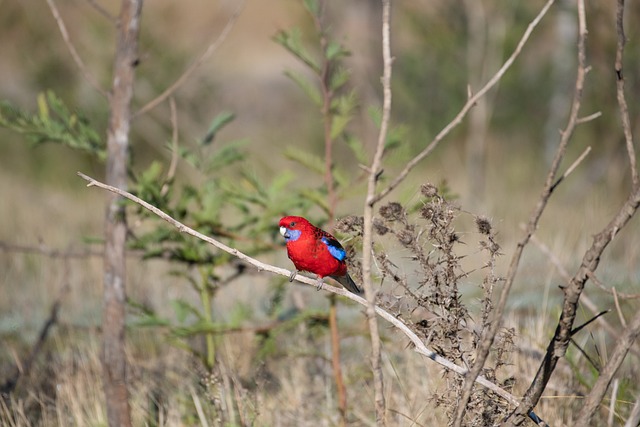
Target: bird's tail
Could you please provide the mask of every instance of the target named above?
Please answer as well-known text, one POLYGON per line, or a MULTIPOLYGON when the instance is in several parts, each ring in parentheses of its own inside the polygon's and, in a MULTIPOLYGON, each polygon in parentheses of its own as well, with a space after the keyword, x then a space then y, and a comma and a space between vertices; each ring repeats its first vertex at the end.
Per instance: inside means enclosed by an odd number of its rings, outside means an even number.
POLYGON ((329 276, 341 284, 345 288, 351 292, 359 295, 363 293, 363 289, 356 284, 353 280, 348 273, 343 276, 329 276))

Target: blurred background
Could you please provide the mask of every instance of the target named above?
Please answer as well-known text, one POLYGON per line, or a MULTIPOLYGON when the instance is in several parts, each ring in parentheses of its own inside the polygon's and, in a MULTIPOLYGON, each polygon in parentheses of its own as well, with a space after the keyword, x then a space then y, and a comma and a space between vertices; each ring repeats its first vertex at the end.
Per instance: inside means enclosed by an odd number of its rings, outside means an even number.
MULTIPOLYGON (((322 175, 313 174, 296 153, 305 152, 322 159, 325 150, 320 110, 287 74, 296 73, 313 82, 312 72, 273 38, 282 30, 300 29, 302 43, 317 55, 314 23, 299 0, 257 1, 155 0, 144 4, 133 111, 139 110, 169 87, 220 35, 234 14, 239 16, 220 46, 173 92, 178 126, 172 125, 170 104, 166 100, 133 120, 130 142, 132 174, 141 174, 157 161, 166 173, 172 158, 172 133, 176 127, 179 147, 196 147, 219 115, 231 111, 235 119, 216 133, 211 152, 233 143, 241 146, 242 156, 220 172, 226 185, 249 191, 247 168, 256 182, 270 182, 285 173, 290 177, 279 192, 297 195, 301 188, 322 186, 322 175)), ((100 259, 105 193, 86 187, 77 170, 101 180, 105 166, 95 154, 56 143, 33 144, 25 135, 2 126, 0 130, 0 335, 0 379, 8 377, 35 340, 55 301, 61 300, 58 327, 48 358, 57 360, 68 381, 23 380, 22 389, 34 391, 23 403, 24 420, 55 424, 61 413, 78 420, 105 420, 98 404, 78 403, 80 394, 99 402, 101 389, 89 385, 99 376, 98 355, 102 288, 100 259), (65 409, 50 412, 47 398, 65 402, 65 409)), ((502 248, 501 275, 537 199, 569 113, 575 80, 577 19, 574 2, 561 0, 552 7, 503 79, 473 108, 465 119, 389 198, 408 206, 418 203, 421 183, 432 182, 452 197, 462 210, 491 218, 502 248)), ((543 1, 421 1, 394 1, 392 26, 393 82, 392 124, 397 143, 385 159, 384 174, 389 181, 456 115, 470 94, 478 91, 511 54, 526 28, 543 5, 543 1)), ((601 116, 579 126, 570 144, 561 172, 589 146, 591 153, 554 194, 536 234, 571 275, 595 233, 605 226, 630 191, 630 171, 616 98, 615 59, 615 5, 603 0, 592 0, 587 4, 587 62, 590 67, 580 116, 601 112, 601 116)), ((38 113, 38 95, 50 90, 105 138, 108 118, 108 101, 87 80, 73 60, 49 7, 44 3, 0 0, 0 100, 21 111, 38 113)), ((380 4, 376 1, 327 2, 327 32, 350 52, 342 63, 351 75, 347 86, 356 100, 348 130, 359 139, 366 158, 371 159, 377 136, 373 110, 381 108, 380 4)), ((548 257, 533 244, 526 250, 511 302, 513 321, 531 347, 540 350, 556 319, 562 279, 548 257)), ((92 76, 105 92, 111 85, 118 2, 73 0, 56 2, 71 41, 92 76)), ((172 300, 198 301, 198 296, 174 274, 175 266, 158 256, 145 261, 134 251, 128 265, 128 294, 138 303, 174 320, 181 316, 172 300)), ((252 273, 216 293, 212 311, 217 321, 259 324, 272 316, 273 278, 252 273)), ((174 383, 184 392, 181 376, 196 375, 180 351, 165 354, 166 343, 134 329, 131 354, 134 376, 154 372, 161 388, 174 383)), ((640 278, 638 238, 640 227, 636 218, 608 250, 597 275, 603 283, 625 293, 637 293, 640 278)), ((627 43, 624 76, 633 134, 640 132, 637 98, 640 91, 640 50, 637 45, 640 7, 632 1, 625 11, 627 43)), ((341 194, 335 216, 359 215, 366 185, 357 155, 343 142, 335 142, 334 160, 353 188, 341 194)), ((294 203, 277 208, 273 203, 259 216, 261 243, 254 253, 266 262, 290 268, 275 229, 280 214, 294 203)), ((281 311, 302 306, 326 311, 326 298, 309 289, 280 287, 281 311)), ((239 376, 270 375, 234 353, 244 354, 247 347, 227 345, 225 358, 247 366, 235 368, 239 376)), ((213 174, 200 174, 183 159, 177 163, 176 182, 205 186, 213 174)), ((347 339, 347 358, 353 361, 368 358, 366 338, 347 339)), ((148 392, 138 383, 134 399, 139 421, 149 416, 148 392)), ((590 286, 586 292, 602 310, 613 307, 612 296, 590 286)), ((342 315, 364 332, 364 318, 357 308, 346 306, 342 315)), ((295 425, 279 399, 284 418, 259 418, 259 425, 295 425)), ((298 207, 321 223, 327 214, 311 202, 298 207)), ((220 208, 216 221, 238 225, 235 211, 220 208)), ((186 424, 185 410, 173 407, 165 416, 186 424)), ((133 232, 145 230, 144 217, 130 216, 133 232)), ((470 220, 459 223, 463 239, 474 231, 470 220)), ((624 314, 638 309, 633 300, 620 302, 624 314)), ((254 349, 250 335, 234 339, 254 349)), ((610 336, 591 337, 606 347, 610 336)), ((236 266, 228 264, 221 270, 232 275, 236 266)), ((417 369, 412 358, 402 369, 417 369)), ((477 252, 470 235, 468 252, 477 252)), ((398 247, 386 249, 402 256, 398 247)))

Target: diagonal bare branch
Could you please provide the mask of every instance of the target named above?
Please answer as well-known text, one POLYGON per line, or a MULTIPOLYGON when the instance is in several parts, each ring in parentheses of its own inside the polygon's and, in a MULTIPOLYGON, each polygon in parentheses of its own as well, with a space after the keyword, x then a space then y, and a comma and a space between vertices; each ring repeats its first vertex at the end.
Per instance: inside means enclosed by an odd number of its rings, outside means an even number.
POLYGON ((160 104, 175 92, 180 86, 184 84, 197 69, 214 53, 225 40, 235 25, 244 7, 245 1, 240 1, 236 9, 217 38, 211 42, 207 48, 183 73, 178 79, 157 97, 150 101, 139 110, 133 114, 134 118, 146 113, 160 104))
POLYGON ((398 186, 419 163, 432 152, 449 133, 460 124, 470 110, 477 102, 481 98, 499 82, 507 71, 513 64, 521 52, 532 33, 555 1, 556 0, 548 0, 535 18, 530 23, 510 57, 506 60, 502 66, 477 93, 470 97, 460 111, 448 125, 443 128, 429 144, 426 148, 406 164, 405 168, 392 180, 390 184, 375 197, 373 201, 377 202, 385 197, 398 186))
POLYGON ((107 98, 108 96, 107 92, 103 89, 95 78, 88 69, 81 58, 71 40, 65 24, 54 1, 55 0, 47 0, 48 5, 61 33, 63 40, 76 64, 84 78, 94 89, 104 97, 107 98))

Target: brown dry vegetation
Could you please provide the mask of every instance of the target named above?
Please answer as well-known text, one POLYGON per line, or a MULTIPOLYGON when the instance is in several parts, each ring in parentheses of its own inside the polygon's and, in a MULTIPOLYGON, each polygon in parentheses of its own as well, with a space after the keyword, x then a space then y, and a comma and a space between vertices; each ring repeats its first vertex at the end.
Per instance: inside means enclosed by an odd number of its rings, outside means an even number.
MULTIPOLYGON (((100 177, 103 165, 61 146, 30 147, 21 136, 0 128, 0 384, 20 373, 56 300, 61 302, 57 320, 27 375, 20 376, 15 390, 0 401, 0 424, 11 426, 107 425, 100 361, 102 259, 100 245, 87 245, 85 237, 101 237, 105 194, 87 188, 75 174, 78 169, 100 177)), ((128 328, 127 342, 133 425, 218 425, 295 426, 340 425, 331 364, 331 344, 326 321, 328 298, 312 289, 291 284, 284 296, 284 308, 312 310, 317 316, 273 333, 255 330, 277 321, 269 311, 274 285, 270 275, 251 271, 231 286, 221 287, 212 306, 218 320, 230 322, 239 310, 246 314, 235 330, 219 335, 216 370, 210 374, 188 353, 167 343, 164 329, 128 328)), ((512 71, 492 97, 493 114, 487 134, 485 192, 478 200, 466 166, 465 142, 471 126, 464 124, 389 197, 407 209, 426 206, 420 184, 446 181, 456 212, 451 224, 459 240, 454 249, 461 301, 471 312, 462 323, 468 352, 482 322, 484 267, 491 257, 476 224, 477 215, 489 218, 502 255, 495 259, 496 276, 503 278, 512 253, 542 187, 546 169, 544 148, 550 96, 557 91, 570 100, 576 49, 570 50, 569 83, 552 87, 550 58, 557 43, 553 25, 559 6, 550 12, 512 71)), ((224 139, 249 138, 250 166, 265 178, 290 168, 301 184, 318 185, 304 169, 277 154, 292 144, 320 154, 320 119, 282 70, 302 67, 270 38, 281 28, 311 26, 298 2, 247 2, 234 31, 212 58, 176 93, 181 137, 185 144, 205 133, 212 116, 224 109, 238 112, 238 119, 224 131, 224 139)), ((631 182, 615 98, 615 82, 612 73, 615 50, 614 6, 601 0, 587 4, 589 63, 584 115, 602 110, 603 116, 578 128, 563 170, 589 145, 593 153, 557 188, 535 234, 571 275, 596 234, 624 201, 631 182)), ((384 169, 392 177, 446 123, 465 100, 468 76, 455 65, 466 62, 466 36, 454 37, 454 31, 466 29, 463 17, 444 1, 396 5, 394 16, 394 120, 411 129, 384 169)), ((52 88, 104 129, 106 114, 97 96, 74 66, 47 9, 16 0, 3 0, 0 21, 0 98, 33 110, 37 93, 52 88)), ((559 316, 564 279, 550 258, 532 243, 525 250, 503 324, 514 332, 512 349, 495 374, 496 382, 520 397, 535 374, 559 316)), ((134 104, 139 107, 163 90, 224 25, 235 3, 153 1, 144 5, 142 59, 134 104)), ((381 321, 383 371, 389 425, 445 425, 450 422, 460 379, 412 351, 405 337, 381 321)), ((552 426, 570 426, 598 375, 587 356, 604 366, 622 328, 621 321, 638 312, 638 299, 619 300, 589 282, 584 293, 599 310, 612 310, 603 317, 612 329, 597 321, 580 333, 557 369, 535 411, 552 426)), ((375 425, 370 349, 364 308, 346 302, 339 306, 342 364, 348 399, 348 425, 375 425)), ((353 53, 348 63, 363 102, 379 102, 378 8, 354 2, 331 10, 335 31, 353 53)), ((400 282, 407 277, 413 290, 425 276, 413 245, 433 249, 427 215, 417 210, 404 230, 376 238, 378 269, 385 293, 406 298, 400 282), (385 254, 395 267, 384 268, 385 254)), ((128 257, 128 296, 166 316, 175 316, 170 302, 180 298, 198 304, 197 294, 170 273, 174 266, 162 260, 143 261, 135 251, 128 257)), ((107 87, 113 50, 111 27, 85 1, 59 5, 78 49, 97 79, 107 87)), ((640 294, 640 224, 636 217, 606 250, 596 277, 607 287, 626 294, 640 294)), ((623 425, 640 393, 637 382, 640 348, 637 342, 617 375, 616 395, 610 389, 592 425, 623 425)), ((170 139, 169 108, 166 103, 135 121, 131 142, 135 159, 144 165, 157 158, 170 163, 164 144, 170 139)), ((440 347, 436 351, 462 364, 472 355, 454 349, 446 330, 450 317, 424 320, 419 310, 390 307, 440 347)), ((637 26, 628 25, 628 95, 633 130, 640 130, 637 107, 639 56, 637 26)), ((499 20, 505 25, 504 51, 509 52, 540 4, 507 9, 499 20)), ((359 213, 361 192, 339 204, 338 217, 359 213)), ((290 268, 283 249, 260 255, 263 262, 290 268)), ((353 124, 362 134, 375 134, 364 114, 353 124)), ((357 231, 346 226, 342 238, 358 247, 357 231)), ((337 148, 341 164, 356 163, 345 148, 337 148)), ((474 393, 471 404, 480 410, 491 400, 474 393)), ((581 305, 576 327, 595 314, 581 305)), ((632 23, 640 14, 637 4, 630 4, 626 18, 632 23)), ((499 2, 485 1, 488 12, 498 15, 499 2)), ((196 349, 206 345, 201 337, 189 341, 196 349)), ((197 180, 186 167, 178 167, 188 179, 197 180)), ((439 303, 427 300, 421 309, 430 310, 439 303)), ((507 339, 497 340, 496 348, 510 347, 507 339)), ((145 227, 132 219, 134 231, 145 227)), ((384 210, 377 219, 390 221, 384 210)), ((436 298, 430 287, 423 296, 436 298)), ((397 219, 383 227, 399 227, 397 219)))

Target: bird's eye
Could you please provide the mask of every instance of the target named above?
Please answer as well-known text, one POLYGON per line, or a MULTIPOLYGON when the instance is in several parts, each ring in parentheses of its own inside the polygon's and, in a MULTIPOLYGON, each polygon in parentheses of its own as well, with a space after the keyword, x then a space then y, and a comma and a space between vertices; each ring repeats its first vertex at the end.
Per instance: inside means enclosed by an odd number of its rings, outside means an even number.
POLYGON ((291 222, 290 225, 290 227, 293 227, 297 224, 295 222, 291 222))

